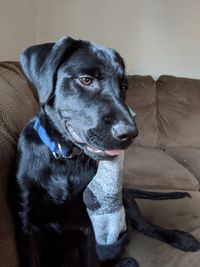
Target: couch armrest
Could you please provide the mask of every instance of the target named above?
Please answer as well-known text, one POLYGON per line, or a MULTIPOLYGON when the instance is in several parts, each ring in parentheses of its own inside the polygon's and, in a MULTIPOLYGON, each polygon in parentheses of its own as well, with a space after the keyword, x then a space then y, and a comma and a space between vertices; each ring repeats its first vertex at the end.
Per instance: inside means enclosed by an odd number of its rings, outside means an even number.
POLYGON ((0 247, 0 266, 17 266, 17 260, 16 251, 13 228, 9 207, 8 192, 7 183, 8 185, 8 178, 14 165, 14 160, 17 142, 19 134, 30 118, 36 114, 38 107, 37 99, 22 73, 19 64, 16 62, 1 62, 0 65, 0 219, 0 238, 2 241, 0 247))

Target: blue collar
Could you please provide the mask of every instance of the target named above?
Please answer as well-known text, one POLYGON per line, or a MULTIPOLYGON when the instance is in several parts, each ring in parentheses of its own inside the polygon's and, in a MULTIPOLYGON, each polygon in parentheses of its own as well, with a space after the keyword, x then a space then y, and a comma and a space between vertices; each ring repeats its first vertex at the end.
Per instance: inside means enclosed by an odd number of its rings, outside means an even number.
POLYGON ((60 144, 53 141, 48 135, 46 131, 41 125, 39 118, 37 118, 35 122, 33 127, 38 134, 40 138, 43 142, 43 143, 47 145, 47 146, 50 150, 56 159, 58 159, 62 157, 67 158, 71 158, 71 149, 69 149, 65 147, 61 147, 61 145, 60 144))

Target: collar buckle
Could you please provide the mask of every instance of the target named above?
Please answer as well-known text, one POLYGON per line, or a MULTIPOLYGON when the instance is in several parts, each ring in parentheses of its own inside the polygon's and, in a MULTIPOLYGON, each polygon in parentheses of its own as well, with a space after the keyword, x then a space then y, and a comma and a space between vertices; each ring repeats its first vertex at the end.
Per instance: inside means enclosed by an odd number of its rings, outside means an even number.
POLYGON ((58 144, 57 142, 58 151, 59 149, 59 154, 57 154, 54 150, 52 153, 54 157, 54 158, 58 159, 63 158, 69 159, 72 158, 72 153, 71 153, 67 156, 65 156, 63 152, 62 147, 59 142, 58 144))

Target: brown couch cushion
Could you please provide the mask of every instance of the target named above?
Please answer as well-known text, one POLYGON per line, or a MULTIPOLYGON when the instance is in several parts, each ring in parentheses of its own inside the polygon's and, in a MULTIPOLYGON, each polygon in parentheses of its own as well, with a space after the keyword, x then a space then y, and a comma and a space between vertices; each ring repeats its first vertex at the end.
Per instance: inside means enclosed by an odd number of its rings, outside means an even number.
POLYGON ((200 147, 199 149, 197 148, 179 147, 168 147, 170 148, 166 148, 166 152, 172 156, 174 158, 186 168, 200 181, 200 147))
MULTIPOLYGON (((189 199, 160 201, 138 200, 137 202, 141 211, 143 218, 150 223, 152 223, 168 229, 176 229, 186 231, 193 235, 200 241, 200 211, 199 206, 200 200, 200 196, 199 192, 190 192, 193 198, 189 199)), ((163 267, 196 267, 200 265, 200 250, 196 252, 184 252, 155 239, 140 234, 134 230, 132 230, 130 244, 126 247, 125 256, 131 256, 137 259, 141 267, 156 267, 154 266, 163 267)))
POLYGON ((14 235, 9 207, 8 193, 7 186, 9 174, 14 164, 14 158, 17 140, 20 132, 31 117, 37 112, 38 106, 36 99, 31 89, 28 85, 17 63, 0 63, 0 152, 1 150, 0 157, 0 238, 1 242, 0 249, 0 266, 16 266, 16 261, 17 261, 15 251, 14 235))
POLYGON ((138 114, 136 117, 136 122, 138 126, 139 131, 139 135, 136 140, 135 144, 139 145, 155 147, 157 143, 158 133, 157 127, 156 110, 156 84, 151 76, 129 76, 129 89, 127 92, 127 104, 138 114))
POLYGON ((159 145, 163 147, 170 146, 181 146, 196 147, 200 147, 200 125, 199 121, 200 117, 200 80, 172 77, 174 76, 161 76, 156 83, 157 83, 157 96, 158 118, 158 125, 160 132, 159 141, 159 145))
POLYGON ((199 190, 199 183, 191 172, 190 172, 173 158, 163 151, 159 149, 146 147, 137 147, 132 145, 125 153, 124 172, 124 182, 125 186, 132 187, 151 189, 158 189, 176 190, 174 189, 183 190, 199 190))

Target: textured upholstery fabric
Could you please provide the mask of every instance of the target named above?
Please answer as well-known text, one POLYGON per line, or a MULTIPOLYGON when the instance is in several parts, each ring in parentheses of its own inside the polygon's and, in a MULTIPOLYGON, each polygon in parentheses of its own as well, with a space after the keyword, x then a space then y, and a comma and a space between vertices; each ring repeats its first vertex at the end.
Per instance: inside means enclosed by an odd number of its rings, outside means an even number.
POLYGON ((172 157, 165 152, 159 149, 155 148, 136 146, 133 145, 127 150, 125 154, 124 171, 124 183, 126 187, 132 187, 154 189, 162 189, 173 190, 177 189, 182 190, 199 190, 199 183, 190 171, 189 171, 172 157))
POLYGON ((17 262, 12 222, 9 207, 8 192, 7 185, 9 176, 14 164, 14 159, 17 140, 21 130, 32 116, 37 112, 38 105, 33 93, 23 76, 17 63, 0 63, 0 153, 0 224, 0 266, 4 267, 15 267, 17 262))
POLYGON ((198 181, 200 181, 200 148, 181 147, 168 147, 170 148, 166 148, 166 152, 170 155, 186 168, 193 174, 198 181))
POLYGON ((158 133, 157 123, 156 110, 156 84, 151 76, 129 76, 129 89, 127 92, 127 103, 136 113, 136 120, 139 131, 139 135, 135 142, 135 145, 139 145, 146 146, 155 147, 157 143, 158 133))
POLYGON ((188 147, 200 147, 200 125, 199 121, 200 117, 200 80, 172 77, 174 76, 162 76, 156 81, 157 87, 157 112, 159 132, 159 138, 158 142, 161 147, 177 146, 188 147))

